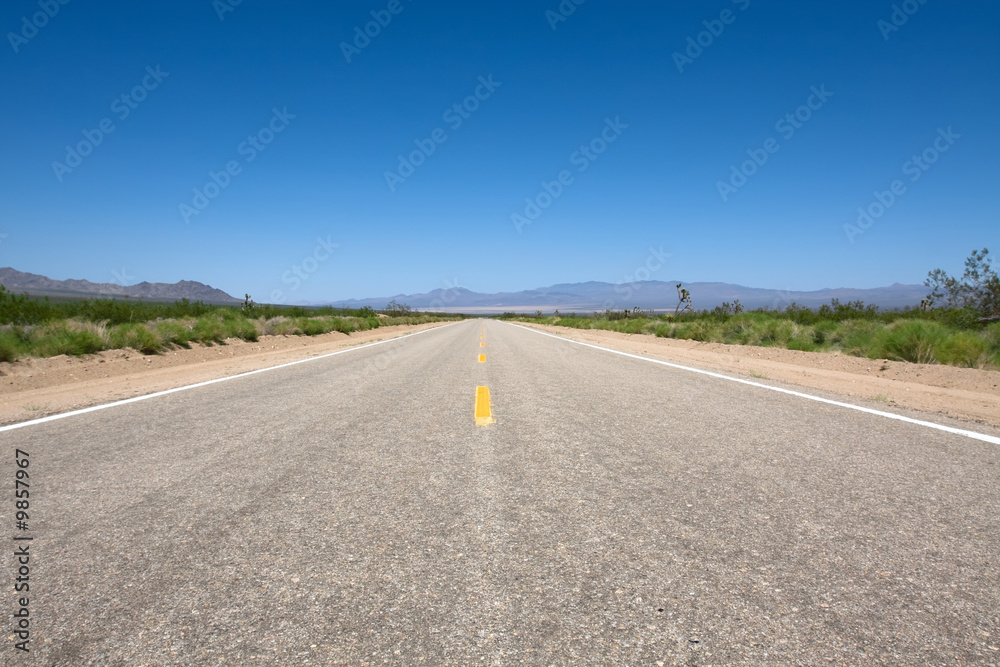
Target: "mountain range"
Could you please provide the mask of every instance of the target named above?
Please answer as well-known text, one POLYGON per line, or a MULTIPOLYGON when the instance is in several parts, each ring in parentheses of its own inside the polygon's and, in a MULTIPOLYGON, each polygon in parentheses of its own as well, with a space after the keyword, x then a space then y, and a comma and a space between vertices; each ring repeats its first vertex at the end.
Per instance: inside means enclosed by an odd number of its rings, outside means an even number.
MULTIPOLYGON (((503 311, 532 312, 539 310, 550 313, 557 309, 564 313, 639 307, 644 310, 673 311, 678 304, 677 281, 644 281, 622 284, 590 281, 582 283, 559 284, 530 290, 489 294, 474 292, 462 287, 435 290, 427 293, 338 301, 323 305, 356 308, 368 305, 380 310, 393 300, 410 306, 415 309, 476 314, 498 313, 503 311)), ((860 301, 887 309, 917 306, 929 291, 925 286, 900 284, 870 289, 840 288, 809 291, 790 291, 750 287, 718 282, 683 283, 690 292, 694 310, 710 309, 738 299, 747 310, 765 307, 781 310, 791 303, 814 309, 837 298, 842 302, 860 301)))
POLYGON ((242 302, 225 292, 199 282, 185 280, 172 284, 143 282, 127 286, 114 283, 95 283, 85 280, 54 280, 42 275, 22 272, 9 267, 0 268, 0 283, 13 293, 21 293, 26 292, 33 296, 40 296, 88 298, 131 298, 161 301, 173 301, 186 298, 192 301, 201 301, 214 304, 233 304, 242 302))
MULTIPOLYGON (((429 292, 308 304, 353 308, 368 306, 381 310, 392 300, 418 310, 488 314, 508 311, 523 312, 591 312, 597 310, 638 308, 645 310, 672 311, 678 304, 677 281, 641 281, 623 284, 590 281, 581 283, 566 283, 515 292, 480 293, 461 287, 434 290, 429 292)), ((836 298, 842 302, 860 301, 887 309, 917 306, 929 291, 925 286, 900 284, 868 289, 842 288, 801 291, 755 288, 720 282, 683 283, 690 292, 694 310, 711 309, 724 303, 739 300, 746 309, 764 308, 783 309, 791 303, 814 309, 836 298)), ((235 304, 241 301, 221 290, 196 281, 182 281, 170 284, 144 282, 128 286, 112 283, 95 283, 85 280, 57 280, 8 268, 0 268, 0 283, 13 293, 26 292, 34 296, 133 298, 162 301, 188 300, 217 304, 235 304)))

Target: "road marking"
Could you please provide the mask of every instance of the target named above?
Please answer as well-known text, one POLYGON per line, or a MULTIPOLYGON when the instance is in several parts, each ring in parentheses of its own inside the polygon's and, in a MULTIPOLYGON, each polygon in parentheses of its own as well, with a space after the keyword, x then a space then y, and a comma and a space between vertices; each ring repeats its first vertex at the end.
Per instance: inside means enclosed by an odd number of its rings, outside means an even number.
POLYGON ((480 354, 478 357, 478 361, 482 363, 486 362, 486 358, 485 354, 480 354))
POLYGON ((485 343, 483 341, 480 345, 481 347, 485 347, 485 343))
POLYGON ((188 390, 287 367, 310 362, 370 347, 400 340, 409 337, 444 328, 461 322, 455 322, 389 339, 383 340, 313 357, 215 379, 194 384, 174 388, 110 403, 81 409, 0 427, 0 432, 8 431, 118 406, 150 399, 174 393, 188 390))
POLYGON ((476 391, 475 420, 477 426, 485 426, 494 423, 491 412, 490 395, 488 387, 484 386, 479 386, 476 391))
POLYGON ((812 395, 713 372, 637 355, 574 340, 546 332, 519 325, 513 325, 531 332, 599 350, 631 358, 654 363, 670 367, 786 394, 836 406, 855 410, 971 438, 990 443, 1000 445, 1000 437, 994 436, 917 419, 812 395))

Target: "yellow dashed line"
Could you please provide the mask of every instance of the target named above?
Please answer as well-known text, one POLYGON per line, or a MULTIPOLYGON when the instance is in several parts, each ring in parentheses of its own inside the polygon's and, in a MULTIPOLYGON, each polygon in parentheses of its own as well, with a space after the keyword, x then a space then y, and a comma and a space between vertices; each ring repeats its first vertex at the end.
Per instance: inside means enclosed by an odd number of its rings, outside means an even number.
POLYGON ((489 387, 483 386, 478 386, 476 392, 475 421, 477 426, 485 426, 494 423, 491 411, 489 387))
POLYGON ((485 347, 485 343, 483 341, 480 345, 481 347, 485 347))
POLYGON ((485 354, 480 354, 478 357, 478 361, 482 363, 486 361, 486 357, 485 354))

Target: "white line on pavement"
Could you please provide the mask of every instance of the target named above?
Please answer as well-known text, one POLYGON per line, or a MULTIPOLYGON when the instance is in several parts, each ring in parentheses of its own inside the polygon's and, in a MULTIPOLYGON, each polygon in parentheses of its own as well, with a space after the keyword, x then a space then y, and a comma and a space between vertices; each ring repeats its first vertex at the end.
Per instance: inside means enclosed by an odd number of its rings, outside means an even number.
POLYGON ((452 323, 396 337, 317 356, 224 377, 189 385, 174 388, 110 403, 80 409, 1 427, 0 432, 12 430, 44 423, 82 414, 145 400, 239 378, 318 360, 386 343, 392 342, 431 331, 441 329, 454 324, 452 323))
POLYGON ((1000 445, 1000 438, 976 432, 915 419, 904 416, 820 397, 808 394, 695 368, 641 356, 574 340, 546 332, 519 325, 513 325, 538 334, 548 336, 560 340, 628 357, 743 384, 761 388, 815 401, 876 415, 971 438, 994 444, 1000 445))

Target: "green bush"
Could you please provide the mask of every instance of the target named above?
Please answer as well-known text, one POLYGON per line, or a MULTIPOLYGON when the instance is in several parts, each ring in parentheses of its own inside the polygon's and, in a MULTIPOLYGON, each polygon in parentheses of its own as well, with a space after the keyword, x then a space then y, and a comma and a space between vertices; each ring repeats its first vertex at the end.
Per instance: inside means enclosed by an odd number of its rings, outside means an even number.
POLYGON ((8 330, 0 332, 0 362, 12 362, 17 361, 21 353, 21 344, 17 336, 12 332, 8 330))
POLYGON ((653 331, 654 335, 658 337, 670 338, 674 337, 674 325, 671 323, 663 323, 654 325, 653 331))
POLYGON ((771 319, 762 329, 760 337, 760 344, 764 346, 777 346, 784 347, 798 334, 799 330, 798 326, 794 321, 781 319, 771 319))
POLYGON ((983 368, 993 363, 996 359, 996 353, 991 350, 990 342, 984 336, 964 331, 955 332, 941 340, 935 351, 936 360, 942 363, 962 367, 983 368))
POLYGON ((937 360, 935 354, 949 333, 944 326, 936 322, 916 320, 896 322, 876 332, 866 349, 864 356, 871 358, 880 358, 909 361, 916 363, 932 363, 937 360))
POLYGON ((717 324, 708 320, 695 320, 691 321, 687 321, 677 324, 673 333, 673 337, 681 339, 687 339, 706 342, 723 342, 720 328, 717 324))
POLYGON ((834 342, 837 331, 842 327, 838 322, 830 320, 825 320, 816 323, 812 328, 812 340, 818 346, 828 345, 834 342))
POLYGON ((820 346, 816 344, 812 338, 807 336, 799 336, 791 339, 787 342, 787 349, 791 350, 806 351, 811 352, 821 350, 820 346))
POLYGON ((153 354, 159 352, 163 347, 163 339, 158 333, 152 330, 144 324, 122 324, 112 328, 109 333, 109 347, 113 349, 132 348, 144 354, 153 354))
POLYGON ((225 322, 226 338, 237 338, 249 342, 255 342, 259 340, 259 334, 254 321, 244 318, 232 318, 225 322))
POLYGON ((77 356, 95 353, 106 348, 105 340, 96 332, 89 330, 81 330, 73 328, 65 322, 48 325, 37 331, 33 338, 31 351, 34 355, 45 357, 63 354, 77 356))
POLYGON ((220 318, 216 316, 211 315, 198 318, 193 327, 191 333, 191 340, 197 341, 206 345, 210 345, 223 342, 226 336, 226 328, 220 318))
POLYGON ((990 351, 1000 358, 1000 322, 996 322, 988 325, 983 331, 982 336, 989 346, 990 351))
POLYGON ((168 320, 156 322, 154 326, 156 331, 161 338, 164 344, 171 344, 180 346, 188 349, 192 334, 191 329, 178 321, 168 320))
MULTIPOLYGON (((350 334, 354 331, 358 330, 353 322, 345 320, 341 318, 332 318, 330 325, 329 330, 346 334, 350 334)), ((367 319, 354 320, 363 324, 365 328, 360 328, 360 330, 367 330, 371 328, 367 319)))
POLYGON ((297 325, 303 334, 308 336, 319 335, 327 332, 331 330, 320 320, 309 318, 299 318, 297 325))

